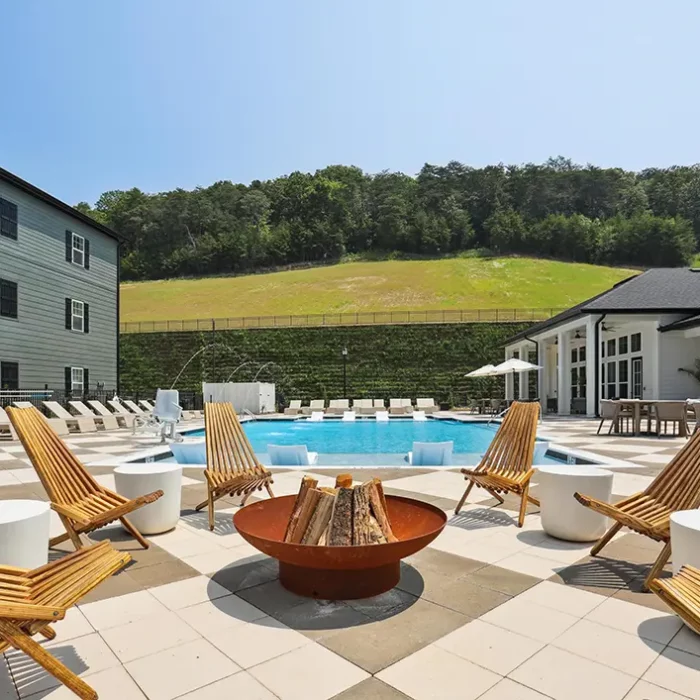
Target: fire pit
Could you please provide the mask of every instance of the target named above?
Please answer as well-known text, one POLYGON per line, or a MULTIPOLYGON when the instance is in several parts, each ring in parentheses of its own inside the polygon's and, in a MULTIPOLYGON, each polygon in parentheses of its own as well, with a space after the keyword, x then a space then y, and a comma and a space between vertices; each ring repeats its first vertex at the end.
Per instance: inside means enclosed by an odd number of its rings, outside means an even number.
POLYGON ((285 496, 253 503, 239 510, 233 517, 235 527, 245 540, 263 553, 279 560, 280 581, 286 589, 303 596, 332 600, 367 598, 388 591, 398 583, 400 575, 400 560, 421 550, 436 538, 445 526, 447 518, 443 511, 425 502, 397 496, 386 496, 387 510, 393 531, 399 541, 381 544, 346 546, 326 546, 294 544, 282 541, 295 501, 295 496, 285 496))

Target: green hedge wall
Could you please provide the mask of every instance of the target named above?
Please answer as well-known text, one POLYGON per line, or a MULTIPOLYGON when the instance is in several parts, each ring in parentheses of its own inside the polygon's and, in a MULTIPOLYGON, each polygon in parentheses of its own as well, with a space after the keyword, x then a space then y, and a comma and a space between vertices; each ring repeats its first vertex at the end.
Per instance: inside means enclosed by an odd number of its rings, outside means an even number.
POLYGON ((464 373, 489 362, 497 362, 502 358, 504 340, 530 325, 509 323, 462 324, 241 330, 204 332, 126 334, 121 336, 121 392, 153 393, 157 387, 169 387, 187 361, 191 359, 174 387, 179 389, 201 391, 201 381, 254 381, 275 382, 280 400, 343 397, 343 347, 347 347, 347 398, 433 397, 438 401, 460 406, 469 397, 485 396, 501 390, 502 378, 474 380, 465 378, 464 373))

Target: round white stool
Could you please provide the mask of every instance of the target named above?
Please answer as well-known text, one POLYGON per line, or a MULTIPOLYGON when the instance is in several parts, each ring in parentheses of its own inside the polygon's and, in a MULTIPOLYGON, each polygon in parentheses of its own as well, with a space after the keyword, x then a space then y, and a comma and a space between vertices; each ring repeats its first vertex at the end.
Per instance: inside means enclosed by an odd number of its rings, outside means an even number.
POLYGON ((45 565, 48 560, 48 556, 50 529, 50 503, 34 500, 5 500, 0 502, 0 565, 32 569, 45 565))
POLYGON ((175 528, 180 517, 182 466, 171 463, 144 463, 117 467, 114 471, 116 491, 130 500, 160 489, 165 494, 155 502, 142 507, 127 516, 134 526, 143 534, 158 534, 175 528))
POLYGON ((671 514, 670 519, 670 525, 673 573, 677 574, 683 565, 690 565, 700 569, 700 510, 694 510, 678 511, 671 514))
POLYGON ((575 500, 573 493, 578 492, 606 502, 610 501, 612 491, 613 473, 609 471, 591 467, 572 465, 548 466, 538 468, 539 484, 538 495, 541 506, 541 519, 543 530, 551 536, 568 541, 584 542, 596 540, 604 534, 607 528, 607 518, 580 504, 575 500))

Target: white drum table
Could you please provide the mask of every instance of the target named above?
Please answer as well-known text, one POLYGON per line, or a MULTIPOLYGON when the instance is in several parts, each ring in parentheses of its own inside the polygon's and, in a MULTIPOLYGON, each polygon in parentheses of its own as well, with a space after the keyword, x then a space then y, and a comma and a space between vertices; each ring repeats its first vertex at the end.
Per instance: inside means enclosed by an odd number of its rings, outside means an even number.
POLYGON ((128 518, 143 535, 164 533, 175 528, 180 517, 182 469, 180 465, 172 463, 160 463, 155 462, 120 466, 114 470, 116 491, 127 498, 133 499, 160 489, 164 494, 160 499, 129 514, 128 518))
POLYGON ((690 565, 700 569, 700 510, 694 510, 678 511, 671 514, 670 519, 670 526, 673 574, 677 574, 683 565, 690 565))
POLYGON ((604 534, 608 525, 608 518, 583 506, 576 501, 573 494, 578 492, 606 502, 610 501, 612 491, 613 473, 602 469, 577 465, 552 466, 548 465, 538 468, 539 486, 538 495, 541 505, 541 520, 544 531, 554 537, 569 541, 584 542, 596 540, 604 534))
POLYGON ((34 500, 5 500, 0 502, 0 565, 32 569, 45 565, 48 560, 49 539, 50 531, 50 503, 34 500))

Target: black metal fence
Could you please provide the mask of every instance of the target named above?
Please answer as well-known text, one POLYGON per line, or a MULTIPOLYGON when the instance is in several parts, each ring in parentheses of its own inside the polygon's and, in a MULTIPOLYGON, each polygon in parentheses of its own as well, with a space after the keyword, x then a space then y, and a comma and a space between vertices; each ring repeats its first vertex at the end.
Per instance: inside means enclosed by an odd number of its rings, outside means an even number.
POLYGON ((536 322, 548 319, 564 310, 552 307, 548 308, 511 308, 416 311, 392 311, 291 315, 259 316, 177 320, 124 322, 120 324, 120 332, 124 334, 199 331, 232 330, 264 328, 287 328, 351 326, 428 324, 536 322))

